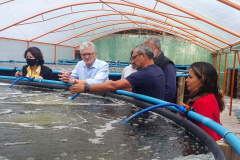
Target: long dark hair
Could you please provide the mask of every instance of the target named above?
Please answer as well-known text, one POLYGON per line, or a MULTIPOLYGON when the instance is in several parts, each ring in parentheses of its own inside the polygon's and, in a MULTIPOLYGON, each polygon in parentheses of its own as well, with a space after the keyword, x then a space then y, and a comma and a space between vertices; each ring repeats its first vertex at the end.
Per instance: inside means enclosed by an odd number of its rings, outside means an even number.
POLYGON ((196 62, 191 65, 191 68, 194 72, 199 80, 201 80, 202 84, 199 88, 191 92, 187 104, 191 106, 196 100, 210 93, 213 93, 215 96, 217 100, 219 107, 221 113, 224 110, 225 106, 224 102, 222 99, 222 95, 221 93, 218 85, 217 82, 218 77, 217 72, 213 66, 209 63, 205 62, 196 62))
POLYGON ((30 47, 25 51, 24 56, 24 58, 26 58, 27 52, 31 52, 32 55, 38 60, 37 65, 41 65, 45 62, 44 61, 42 53, 39 48, 35 47, 30 47))

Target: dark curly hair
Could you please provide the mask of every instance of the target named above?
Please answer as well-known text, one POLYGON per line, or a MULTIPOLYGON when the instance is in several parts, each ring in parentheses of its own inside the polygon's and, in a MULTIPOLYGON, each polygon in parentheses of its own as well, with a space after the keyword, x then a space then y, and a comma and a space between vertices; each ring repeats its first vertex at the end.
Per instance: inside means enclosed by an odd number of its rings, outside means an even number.
POLYGON ((24 56, 25 59, 28 52, 29 52, 38 60, 37 65, 43 65, 44 61, 42 53, 40 49, 36 47, 30 47, 25 51, 24 56))
POLYGON ((195 90, 190 93, 189 99, 187 103, 188 105, 192 106, 195 101, 200 98, 210 93, 213 93, 215 96, 217 100, 219 107, 221 113, 224 110, 225 106, 224 102, 222 99, 222 95, 219 89, 219 87, 217 81, 218 77, 216 69, 209 63, 205 62, 196 62, 191 65, 191 68, 194 72, 197 77, 202 83, 202 84, 199 88, 195 90))

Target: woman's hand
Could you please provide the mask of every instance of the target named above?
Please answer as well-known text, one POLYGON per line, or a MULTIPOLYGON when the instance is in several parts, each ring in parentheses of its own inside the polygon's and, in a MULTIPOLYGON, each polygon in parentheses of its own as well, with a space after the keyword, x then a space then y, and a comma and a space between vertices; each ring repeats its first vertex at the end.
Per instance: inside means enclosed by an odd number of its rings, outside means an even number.
POLYGON ((22 72, 17 71, 15 74, 15 77, 22 77, 22 72))
POLYGON ((41 76, 38 76, 34 78, 38 79, 43 79, 43 77, 41 76))

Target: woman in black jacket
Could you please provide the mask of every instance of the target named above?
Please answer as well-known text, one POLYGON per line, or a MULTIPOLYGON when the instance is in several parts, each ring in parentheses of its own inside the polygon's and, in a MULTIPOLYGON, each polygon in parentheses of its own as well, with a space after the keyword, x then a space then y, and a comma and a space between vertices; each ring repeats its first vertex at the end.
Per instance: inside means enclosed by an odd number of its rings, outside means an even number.
POLYGON ((15 74, 16 77, 21 77, 23 76, 30 77, 38 79, 49 79, 49 80, 53 79, 52 70, 48 67, 43 65, 44 61, 43 56, 39 48, 35 47, 31 47, 27 49, 24 54, 24 58, 26 59, 27 65, 23 66, 22 68, 22 72, 17 71, 15 74))

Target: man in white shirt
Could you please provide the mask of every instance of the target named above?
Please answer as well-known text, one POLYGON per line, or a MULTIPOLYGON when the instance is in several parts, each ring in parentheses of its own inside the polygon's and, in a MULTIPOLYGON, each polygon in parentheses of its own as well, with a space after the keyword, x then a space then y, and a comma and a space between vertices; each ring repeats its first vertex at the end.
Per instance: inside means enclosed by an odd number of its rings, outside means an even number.
POLYGON ((58 79, 68 83, 78 84, 79 83, 84 85, 89 84, 95 84, 102 83, 108 80, 109 70, 109 64, 101 60, 97 59, 97 55, 96 46, 91 42, 84 42, 79 46, 81 58, 83 59, 82 61, 78 62, 74 69, 69 73, 65 70, 61 71, 59 75, 61 77, 58 79))
MULTIPOLYGON (((123 69, 121 79, 123 79, 130 75, 130 74, 135 72, 138 70, 135 69, 135 65, 131 59, 130 57, 130 59, 131 65, 128 66, 123 69)), ((131 52, 131 56, 132 58, 133 51, 131 52)))

